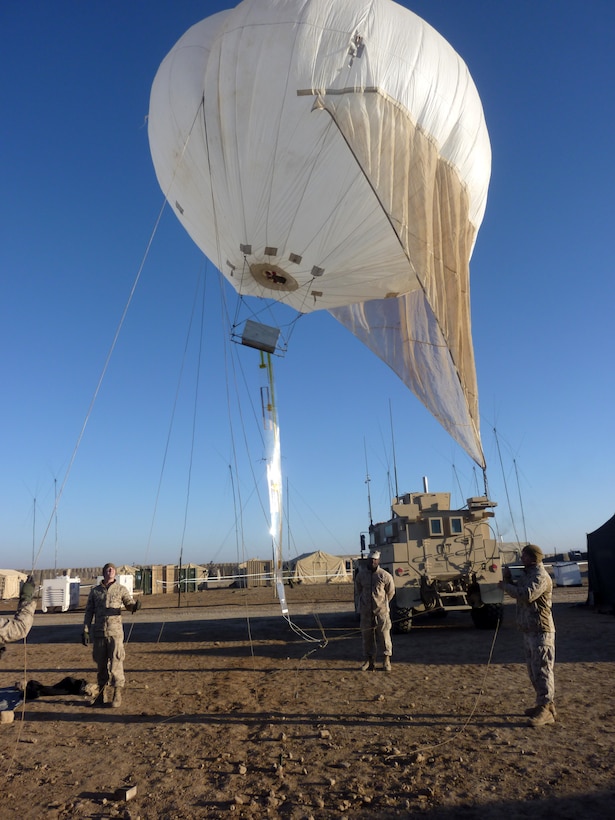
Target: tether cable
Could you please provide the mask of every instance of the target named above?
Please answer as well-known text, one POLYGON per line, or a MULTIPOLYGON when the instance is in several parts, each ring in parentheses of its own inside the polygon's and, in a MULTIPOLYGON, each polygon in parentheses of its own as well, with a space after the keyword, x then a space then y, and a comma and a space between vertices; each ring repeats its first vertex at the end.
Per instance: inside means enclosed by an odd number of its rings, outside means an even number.
POLYGON ((388 755, 384 758, 388 760, 434 750, 440 748, 449 744, 458 738, 467 729, 474 717, 481 697, 484 693, 487 676, 490 670, 495 645, 501 622, 501 617, 499 617, 494 632, 490 649, 489 655, 481 683, 474 702, 469 714, 462 725, 446 739, 438 743, 420 747, 409 752, 388 755))

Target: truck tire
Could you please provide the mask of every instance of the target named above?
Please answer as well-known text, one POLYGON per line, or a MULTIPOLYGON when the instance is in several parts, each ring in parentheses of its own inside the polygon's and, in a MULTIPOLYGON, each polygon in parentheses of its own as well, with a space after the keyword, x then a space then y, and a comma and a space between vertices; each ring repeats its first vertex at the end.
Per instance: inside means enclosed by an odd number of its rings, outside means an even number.
POLYGON ((405 634, 411 631, 412 625, 412 610, 410 609, 398 607, 394 601, 393 601, 390 608, 390 612, 392 624, 392 630, 394 634, 405 634))
POLYGON ((483 629, 495 629, 502 618, 503 608, 501 604, 485 604, 480 607, 473 607, 471 610, 471 617, 476 628, 483 629))

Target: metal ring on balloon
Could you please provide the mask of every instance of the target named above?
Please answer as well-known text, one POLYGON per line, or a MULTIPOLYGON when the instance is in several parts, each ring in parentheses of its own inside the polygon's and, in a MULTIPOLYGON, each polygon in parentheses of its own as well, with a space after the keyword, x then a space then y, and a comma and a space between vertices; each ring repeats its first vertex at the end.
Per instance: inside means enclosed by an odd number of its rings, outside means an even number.
POLYGON ((299 286, 297 281, 281 267, 268 263, 255 263, 250 265, 250 271, 258 284, 270 290, 287 292, 297 290, 299 286))

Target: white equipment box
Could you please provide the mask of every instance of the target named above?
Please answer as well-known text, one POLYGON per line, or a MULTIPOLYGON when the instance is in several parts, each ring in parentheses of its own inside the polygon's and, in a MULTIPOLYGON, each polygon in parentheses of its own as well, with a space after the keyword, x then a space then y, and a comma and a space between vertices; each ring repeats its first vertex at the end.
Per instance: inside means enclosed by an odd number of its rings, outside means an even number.
POLYGON ((44 613, 50 608, 60 607, 62 612, 77 608, 79 604, 80 584, 80 578, 72 578, 68 576, 61 576, 54 579, 48 579, 43 581, 42 588, 42 603, 41 608, 44 613))
POLYGON ((578 563, 574 562, 565 562, 561 563, 553 563, 553 569, 554 579, 556 586, 582 586, 582 581, 580 569, 578 563))
MULTIPOLYGON (((131 595, 133 594, 134 590, 134 576, 131 574, 124 575, 116 575, 116 581, 120 584, 126 587, 131 595)), ((98 576, 97 580, 97 584, 101 584, 103 580, 103 576, 98 576)))

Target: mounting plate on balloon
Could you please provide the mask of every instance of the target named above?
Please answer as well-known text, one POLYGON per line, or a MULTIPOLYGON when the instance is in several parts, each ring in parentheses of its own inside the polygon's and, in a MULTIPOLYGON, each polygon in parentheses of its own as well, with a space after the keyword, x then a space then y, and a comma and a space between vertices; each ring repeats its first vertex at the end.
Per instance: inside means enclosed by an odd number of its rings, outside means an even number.
POLYGON ((299 286, 297 281, 286 271, 277 265, 268 263, 255 263, 250 265, 250 271, 255 280, 263 287, 277 292, 282 291, 288 292, 297 290, 299 286))

